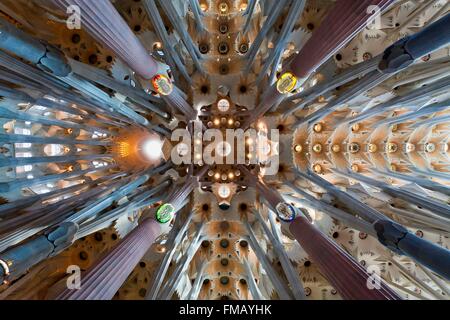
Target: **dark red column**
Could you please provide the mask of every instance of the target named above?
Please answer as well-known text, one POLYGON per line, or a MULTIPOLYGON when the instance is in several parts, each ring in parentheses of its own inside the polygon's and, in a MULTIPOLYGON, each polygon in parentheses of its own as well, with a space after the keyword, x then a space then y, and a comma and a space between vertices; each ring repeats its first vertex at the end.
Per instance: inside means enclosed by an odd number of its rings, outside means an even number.
MULTIPOLYGON (((71 6, 78 6, 81 11, 81 18, 82 28, 89 32, 95 39, 110 49, 116 54, 134 71, 143 78, 149 80, 158 74, 158 63, 148 52, 113 5, 110 0, 98 0, 94 1, 78 0, 53 0, 53 3, 65 12, 71 6)), ((164 100, 172 107, 180 111, 190 120, 195 119, 197 113, 187 101, 186 102, 176 86, 169 96, 164 96, 164 100)))
POLYGON ((317 68, 321 63, 329 58, 349 42, 351 39, 371 22, 375 17, 374 12, 370 10, 370 6, 377 6, 381 10, 386 9, 394 0, 338 0, 318 29, 314 32, 312 36, 293 61, 289 69, 299 78, 303 78, 307 76, 317 68))
POLYGON ((258 192, 260 193, 263 198, 265 198, 273 211, 276 212, 276 208, 278 204, 286 202, 282 197, 279 192, 272 188, 266 185, 266 184, 258 175, 253 173, 248 170, 244 165, 239 166, 240 170, 244 173, 246 178, 251 186, 255 187, 258 192))
POLYGON ((71 6, 78 6, 81 11, 81 18, 82 28, 86 30, 97 40, 108 47, 130 66, 133 70, 146 79, 150 79, 154 77, 158 70, 158 66, 156 62, 149 54, 139 40, 134 34, 126 22, 120 15, 113 5, 109 0, 98 0, 94 1, 76 0, 53 0, 53 3, 57 5, 65 12, 71 6))
MULTIPOLYGON (((377 16, 370 10, 372 6, 378 6, 381 12, 391 4, 394 0, 338 0, 322 23, 291 63, 285 70, 291 72, 299 79, 306 78, 320 66, 324 62, 345 46, 349 42, 377 16)), ((278 92, 275 85, 266 90, 267 92, 258 106, 251 115, 249 119, 245 122, 243 127, 247 128, 259 118, 269 111, 273 106, 277 106, 283 99, 284 95, 278 92)))

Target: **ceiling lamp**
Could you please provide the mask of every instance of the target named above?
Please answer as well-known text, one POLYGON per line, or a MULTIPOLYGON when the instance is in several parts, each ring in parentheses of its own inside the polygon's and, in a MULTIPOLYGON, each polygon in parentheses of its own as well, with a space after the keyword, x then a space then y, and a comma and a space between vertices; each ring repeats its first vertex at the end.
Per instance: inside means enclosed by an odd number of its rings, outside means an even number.
POLYGON ((162 156, 162 149, 163 143, 158 137, 154 136, 147 139, 143 142, 141 149, 142 154, 149 160, 159 160, 162 156))

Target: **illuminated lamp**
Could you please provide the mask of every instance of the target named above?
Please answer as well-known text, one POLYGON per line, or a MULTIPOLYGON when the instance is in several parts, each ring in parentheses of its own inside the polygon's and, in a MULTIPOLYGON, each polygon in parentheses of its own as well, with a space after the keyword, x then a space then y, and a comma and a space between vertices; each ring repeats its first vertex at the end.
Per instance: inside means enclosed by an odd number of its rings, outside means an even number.
POLYGON ((221 4, 220 2, 219 9, 220 13, 222 14, 226 14, 228 12, 229 8, 227 3, 223 2, 221 4))
POLYGON ((388 143, 387 146, 387 152, 390 153, 395 153, 398 149, 398 148, 397 144, 393 143, 388 143))
POLYGON ((163 47, 162 43, 160 42, 155 42, 153 46, 158 50, 162 49, 163 47))
POLYGON ((360 124, 357 123, 352 126, 352 131, 354 132, 358 132, 360 129, 360 124))
POLYGON ((218 192, 219 196, 223 199, 229 198, 231 194, 231 190, 229 186, 225 185, 221 185, 218 190, 218 192))
POLYGON ((408 152, 409 153, 414 151, 415 149, 415 145, 411 143, 406 143, 406 152, 408 152))
POLYGON ((378 148, 376 144, 373 144, 371 142, 368 146, 368 150, 370 153, 374 153, 377 152, 378 148))
POLYGON ((336 144, 332 146, 332 151, 335 153, 337 153, 341 151, 341 149, 340 145, 336 144))
POLYGON ((165 253, 166 251, 166 247, 164 245, 158 244, 155 249, 157 249, 155 250, 159 253, 165 253))
POLYGON ((315 144, 313 147, 313 151, 316 153, 321 153, 322 151, 322 145, 318 143, 319 144, 315 144))
POLYGON ((318 123, 314 125, 314 128, 313 128, 316 133, 320 133, 323 129, 323 125, 320 123, 318 123))
POLYGON ((313 169, 315 173, 321 174, 323 171, 323 169, 321 165, 319 164, 317 164, 313 166, 313 169))
POLYGON ((240 4, 239 10, 241 11, 245 11, 247 9, 248 5, 248 4, 244 2, 240 4))
POLYGON ((157 138, 153 137, 144 141, 142 145, 141 150, 144 156, 149 160, 159 160, 162 156, 162 150, 163 142, 157 138))

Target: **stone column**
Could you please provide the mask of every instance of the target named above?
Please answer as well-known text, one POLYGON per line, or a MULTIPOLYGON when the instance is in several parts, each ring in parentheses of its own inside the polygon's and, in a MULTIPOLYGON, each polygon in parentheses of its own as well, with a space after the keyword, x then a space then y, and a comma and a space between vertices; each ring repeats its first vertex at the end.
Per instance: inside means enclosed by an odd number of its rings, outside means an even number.
POLYGON ((293 300, 294 298, 292 292, 289 288, 286 282, 281 279, 278 272, 276 272, 267 256, 265 251, 261 247, 252 229, 248 222, 246 222, 246 226, 248 233, 247 239, 256 256, 261 264, 265 271, 280 299, 285 300, 293 300))
POLYGON ((146 79, 150 79, 157 73, 157 65, 154 59, 148 53, 137 37, 133 33, 130 28, 109 0, 86 1, 80 0, 53 0, 52 2, 59 6, 64 13, 66 13, 68 6, 75 5, 81 9, 82 25, 96 40, 110 48, 115 53, 135 71, 146 79))
MULTIPOLYGON (((255 210, 254 214, 262 227, 268 239, 272 243, 274 253, 277 255, 282 266, 283 270, 290 285, 293 295, 296 300, 305 300, 305 295, 303 285, 285 250, 284 246, 280 238, 279 238, 269 230, 269 228, 259 212, 255 210)), ((270 217, 272 213, 271 213, 269 209, 268 216, 270 217)))
POLYGON ((23 143, 46 144, 79 145, 102 146, 108 146, 112 144, 111 141, 99 140, 84 140, 70 139, 55 137, 47 137, 30 135, 10 134, 6 134, 0 133, 0 143, 23 143))
POLYGON ((24 158, 26 157, 19 158, 13 157, 2 159, 0 161, 0 167, 13 167, 32 164, 51 163, 72 162, 80 160, 93 160, 103 158, 110 158, 112 155, 104 154, 99 154, 95 155, 85 155, 81 156, 77 155, 67 156, 38 157, 32 157, 24 158))
MULTIPOLYGON (((133 70, 142 77, 149 80, 154 78, 157 74, 158 70, 158 63, 148 53, 142 44, 109 0, 98 0, 94 2, 88 2, 81 0, 53 0, 54 3, 65 12, 69 6, 74 5, 80 7, 83 20, 83 26, 95 39, 109 48, 123 60, 133 70)), ((184 113, 188 118, 192 119, 196 116, 195 111, 184 99, 176 87, 169 96, 165 96, 168 103, 174 105, 178 108, 190 108, 188 114, 184 113)), ((143 118, 137 118, 138 114, 133 114, 131 119, 137 119, 139 124, 143 118)), ((125 105, 122 104, 120 110, 124 110, 125 105)), ((161 5, 165 5, 164 1, 161 5)))
MULTIPOLYGON (((44 125, 53 126, 58 126, 62 128, 78 129, 82 129, 93 133, 96 131, 113 135, 108 130, 97 127, 82 125, 78 123, 66 121, 55 119, 51 119, 43 116, 33 115, 28 113, 17 111, 13 111, 10 109, 1 108, 0 111, 0 116, 3 118, 15 120, 29 121, 35 123, 39 123, 44 125)), ((1 63, 1 51, 0 53, 0 65, 1 63)))
POLYGON ((313 262, 317 264, 322 274, 333 286, 344 299, 349 300, 396 300, 401 298, 397 294, 384 284, 381 278, 371 275, 348 254, 335 243, 329 239, 311 224, 306 218, 299 216, 290 224, 289 229, 313 262), (379 285, 379 289, 375 289, 377 281, 379 285))
MULTIPOLYGON (((394 0, 339 0, 319 27, 287 68, 286 71, 292 72, 297 78, 302 79, 306 78, 313 72, 323 63, 346 45, 351 39, 374 19, 376 15, 369 8, 376 5, 381 10, 385 9, 394 0)), ((246 128, 273 107, 277 107, 280 102, 284 99, 285 95, 281 94, 276 88, 276 86, 272 86, 266 91, 267 93, 255 112, 251 116, 249 120, 245 122, 243 127, 246 128)), ((253 45, 249 53, 249 56, 255 52, 252 52, 253 45)))
POLYGON ((359 32, 371 22, 375 17, 374 11, 368 9, 372 6, 377 6, 381 11, 393 2, 392 0, 361 0, 357 1, 351 0, 338 0, 321 25, 314 33, 291 64, 290 69, 297 77, 302 78, 306 77, 318 67, 321 63, 329 58, 344 46, 359 32))
POLYGON ((29 187, 35 185, 57 181, 61 181, 65 179, 68 179, 76 177, 81 177, 86 174, 92 173, 97 171, 108 170, 116 166, 104 166, 106 167, 95 168, 91 168, 83 170, 78 170, 70 172, 64 172, 57 174, 46 175, 38 177, 31 179, 16 179, 12 181, 4 182, 0 182, 0 192, 9 192, 15 190, 19 188, 29 187))

